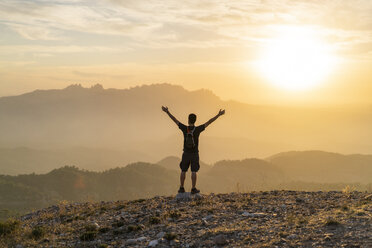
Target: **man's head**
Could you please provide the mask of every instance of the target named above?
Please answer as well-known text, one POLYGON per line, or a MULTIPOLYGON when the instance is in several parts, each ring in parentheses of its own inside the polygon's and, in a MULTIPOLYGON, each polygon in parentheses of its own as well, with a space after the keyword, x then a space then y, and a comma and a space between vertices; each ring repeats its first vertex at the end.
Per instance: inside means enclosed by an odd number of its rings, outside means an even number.
POLYGON ((190 115, 189 113, 188 121, 189 125, 194 125, 196 121, 197 117, 195 114, 191 113, 190 115))

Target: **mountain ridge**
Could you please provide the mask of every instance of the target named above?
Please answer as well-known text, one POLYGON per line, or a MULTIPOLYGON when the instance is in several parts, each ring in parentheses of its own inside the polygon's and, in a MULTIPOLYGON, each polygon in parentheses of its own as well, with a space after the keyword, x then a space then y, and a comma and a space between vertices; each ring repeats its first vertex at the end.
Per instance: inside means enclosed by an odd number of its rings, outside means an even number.
POLYGON ((43 90, 10 98, 0 98, 0 147, 8 148, 22 146, 39 149, 68 149, 72 147, 85 147, 93 149, 136 151, 156 161, 170 155, 180 155, 182 151, 182 137, 177 127, 159 108, 163 105, 167 105, 171 111, 181 122, 186 123, 188 113, 193 112, 198 115, 197 124, 206 122, 217 113, 220 108, 226 108, 226 114, 204 131, 200 139, 200 154, 203 161, 211 164, 223 159, 243 159, 247 157, 263 157, 289 150, 323 150, 341 153, 369 153, 372 149, 369 141, 372 139, 372 114, 370 109, 341 111, 337 109, 325 108, 312 108, 251 105, 232 101, 223 101, 209 90, 188 91, 182 87, 169 84, 156 84, 139 86, 121 90, 115 89, 104 89, 99 84, 88 89, 78 85, 73 85, 61 90, 43 90))
MULTIPOLYGON (((145 162, 130 163, 124 167, 118 167, 107 169, 103 171, 92 171, 71 166, 66 166, 51 170, 43 174, 24 174, 16 176, 0 175, 0 219, 12 215, 9 209, 22 213, 31 209, 39 209, 60 201, 76 202, 74 201, 130 200, 153 197, 157 195, 172 195, 177 191, 179 183, 179 166, 177 157, 172 157, 172 164, 156 164, 145 162), (176 158, 177 162, 173 163, 176 158)), ((364 181, 365 175, 370 175, 372 162, 368 167, 350 174, 345 172, 345 167, 342 171, 345 175, 340 176, 331 164, 328 169, 330 172, 324 174, 324 168, 312 174, 301 168, 302 163, 298 164, 302 173, 294 176, 285 166, 260 159, 246 159, 242 160, 229 160, 221 161, 209 167, 202 166, 198 174, 198 187, 202 192, 212 193, 247 192, 255 191, 280 190, 332 191, 336 190, 340 191, 345 189, 363 191, 372 191, 372 182, 370 177, 364 181)), ((185 184, 186 190, 191 187, 188 175, 185 184)), ((354 163, 349 163, 349 168, 354 169, 354 163)))
POLYGON ((265 159, 275 164, 282 169, 292 178, 296 178, 301 181, 306 178, 306 181, 312 181, 321 183, 350 182, 355 182, 368 183, 371 181, 372 169, 372 155, 351 154, 349 155, 320 151, 292 151, 290 152, 280 153, 265 159), (329 175, 333 175, 333 177, 329 177, 329 175))

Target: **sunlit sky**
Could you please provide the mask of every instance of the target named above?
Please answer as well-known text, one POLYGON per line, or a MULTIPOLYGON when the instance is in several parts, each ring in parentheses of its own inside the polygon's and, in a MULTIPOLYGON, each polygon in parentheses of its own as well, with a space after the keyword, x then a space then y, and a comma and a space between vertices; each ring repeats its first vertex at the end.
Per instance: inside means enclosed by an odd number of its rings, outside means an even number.
MULTIPOLYGON (((141 84, 166 83, 182 85, 187 89, 209 88, 223 99, 235 99, 244 102, 262 104, 324 104, 341 104, 372 103, 372 5, 372 0, 278 0, 274 1, 200 0, 181 1, 173 0, 152 1, 132 0, 29 0, 25 1, 11 0, 0 0, 0 95, 14 95, 38 89, 63 88, 75 82, 87 87, 100 82, 105 88, 126 88, 141 84), (309 39, 321 42, 324 53, 318 54, 315 60, 320 60, 316 67, 327 67, 326 73, 314 67, 322 77, 316 85, 300 91, 292 91, 274 84, 269 75, 281 75, 280 68, 260 71, 256 65, 271 48, 267 46, 276 42, 284 30, 298 30, 291 33, 311 35, 309 39), (331 58, 336 62, 329 65, 323 62, 331 58)), ((296 80, 303 72, 296 67, 296 78, 289 76, 289 80, 296 80)), ((276 59, 268 59, 266 64, 274 68, 276 59)), ((304 81, 310 78, 304 74, 304 81)), ((306 69, 303 73, 312 73, 306 69)))

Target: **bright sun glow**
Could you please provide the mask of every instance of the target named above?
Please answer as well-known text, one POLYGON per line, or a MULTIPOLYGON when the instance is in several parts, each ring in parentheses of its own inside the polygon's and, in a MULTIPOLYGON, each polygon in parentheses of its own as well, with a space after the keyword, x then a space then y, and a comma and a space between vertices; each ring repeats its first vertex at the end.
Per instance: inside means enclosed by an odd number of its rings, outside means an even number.
POLYGON ((280 88, 294 91, 310 89, 324 82, 325 78, 332 70, 335 64, 335 59, 331 54, 325 43, 321 42, 310 29, 296 28, 284 28, 277 37, 272 38, 266 43, 260 59, 256 64, 258 69, 267 80, 280 88))

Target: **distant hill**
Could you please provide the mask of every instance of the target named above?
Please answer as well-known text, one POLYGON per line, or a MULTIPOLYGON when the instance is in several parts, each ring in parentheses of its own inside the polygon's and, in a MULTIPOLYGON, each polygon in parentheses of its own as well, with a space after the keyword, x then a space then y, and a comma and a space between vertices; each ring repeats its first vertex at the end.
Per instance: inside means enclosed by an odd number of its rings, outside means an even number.
POLYGON ((267 188, 271 188, 281 182, 288 180, 288 179, 282 171, 272 164, 266 161, 258 159, 247 159, 243 160, 226 160, 218 162, 208 171, 207 175, 201 177, 201 182, 207 184, 217 192, 245 191, 260 190, 267 188))
MULTIPOLYGON (((197 124, 203 123, 216 114, 219 108, 226 108, 226 115, 214 123, 200 136, 200 155, 202 160, 210 164, 223 159, 243 159, 249 157, 265 157, 283 151, 317 149, 345 153, 368 152, 372 150, 372 110, 368 108, 330 107, 324 108, 269 106, 262 106, 222 100, 210 91, 205 89, 189 91, 179 86, 167 84, 147 85, 126 89, 105 89, 99 84, 88 89, 76 84, 60 90, 37 90, 23 95, 0 98, 0 147, 5 148, 25 147, 40 150, 72 149, 76 147, 85 147, 91 149, 140 152, 156 162, 167 156, 182 156, 182 137, 177 127, 160 109, 161 105, 167 105, 174 115, 182 122, 186 123, 188 113, 195 112, 198 116, 197 124)), ((58 159, 55 168, 61 165, 58 159)), ((109 152, 106 157, 111 156, 109 152)))
POLYGON ((372 183, 372 155, 361 155, 357 154, 351 155, 345 155, 321 151, 293 151, 278 154, 270 157, 267 160, 276 165, 287 175, 294 180, 321 183, 337 183, 341 182, 348 183, 372 183))
MULTIPOLYGON (((55 169, 45 174, 32 174, 13 176, 0 176, 0 219, 2 210, 9 209, 24 211, 28 209, 44 207, 60 201, 93 201, 147 198, 159 195, 170 195, 177 192, 179 185, 179 171, 172 168, 168 169, 163 167, 177 166, 178 157, 168 157, 159 162, 163 165, 139 162, 128 165, 124 167, 111 169, 100 172, 96 172, 79 169, 73 166, 67 166, 55 169)), ((241 184, 241 190, 261 189, 272 187, 283 180, 283 174, 269 163, 263 160, 254 159, 241 161, 221 161, 213 167, 204 164, 198 176, 198 187, 204 192, 230 192, 236 189, 237 183, 241 184)), ((189 171, 185 185, 186 190, 191 189, 189 171)))
MULTIPOLYGON (((173 163, 177 158, 169 157, 162 161, 162 165, 140 162, 130 164, 124 167, 120 167, 99 172, 78 169, 77 167, 67 166, 56 169, 44 174, 32 174, 13 176, 0 176, 0 219, 9 216, 13 212, 23 212, 48 206, 61 201, 102 201, 127 200, 152 197, 160 195, 171 195, 177 192, 179 185, 179 170, 164 168, 164 161, 173 163)), ((368 184, 356 183, 346 183, 341 181, 334 183, 330 180, 325 183, 316 183, 302 178, 290 177, 280 166, 268 161, 257 159, 246 159, 244 160, 228 160, 219 162, 209 169, 199 171, 197 187, 204 193, 248 192, 277 189, 305 190, 309 191, 318 190, 341 190, 349 185, 350 189, 361 190, 372 190, 372 181, 368 184)), ((185 186, 186 190, 190 190, 190 173, 188 171, 185 186)), ((332 179, 332 174, 326 174, 332 179)))
MULTIPOLYGON (((163 166, 165 168, 172 170, 180 171, 180 169, 179 165, 181 160, 179 157, 173 156, 169 156, 157 162, 156 164, 163 166)), ((199 172, 203 173, 209 171, 212 167, 212 166, 207 164, 202 161, 200 161, 200 168, 199 172)))
POLYGON ((23 147, 17 148, 0 148, 0 174, 7 175, 12 175, 36 173, 46 173, 56 168, 68 165, 72 166, 74 165, 80 168, 89 170, 100 171, 106 170, 111 168, 124 166, 130 163, 141 161, 145 161, 149 162, 154 159, 143 153, 135 151, 118 151, 105 149, 76 147, 68 149, 56 149, 52 150, 40 149, 34 149, 23 147))
POLYGON ((0 210, 11 209, 21 211, 44 207, 62 201, 94 201, 144 198, 163 194, 168 195, 174 192, 178 186, 178 174, 174 171, 166 169, 158 165, 145 163, 134 163, 125 167, 112 169, 102 172, 96 172, 81 170, 75 167, 68 166, 53 170, 46 174, 33 174, 14 176, 0 176, 0 210))

